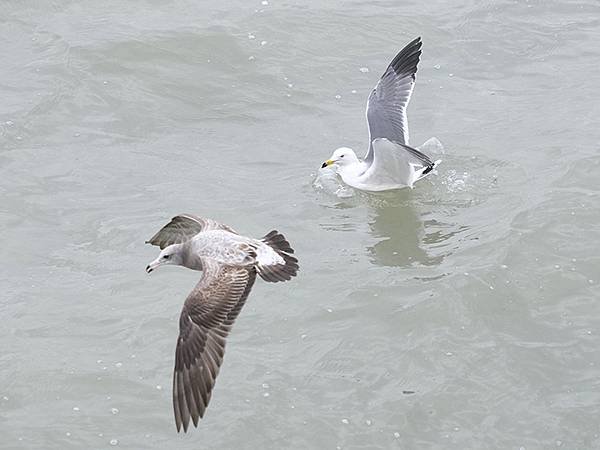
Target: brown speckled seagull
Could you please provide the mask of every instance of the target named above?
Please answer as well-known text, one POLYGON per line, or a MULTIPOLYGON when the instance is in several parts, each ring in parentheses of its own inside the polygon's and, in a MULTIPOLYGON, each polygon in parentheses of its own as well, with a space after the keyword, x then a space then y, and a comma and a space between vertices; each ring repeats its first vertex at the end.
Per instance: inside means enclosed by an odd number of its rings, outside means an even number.
POLYGON ((230 228, 211 219, 203 219, 186 213, 175 217, 147 242, 162 248, 159 256, 146 267, 148 274, 159 266, 168 264, 184 266, 191 269, 203 271, 203 276, 186 299, 179 320, 180 333, 177 341, 173 382, 173 405, 177 430, 186 432, 189 425, 190 417, 195 427, 203 416, 210 400, 212 390, 224 356, 225 340, 235 320, 249 295, 257 274, 264 280, 270 282, 287 281, 296 275, 299 267, 292 248, 284 236, 273 230, 261 239, 254 239, 240 235, 230 228))

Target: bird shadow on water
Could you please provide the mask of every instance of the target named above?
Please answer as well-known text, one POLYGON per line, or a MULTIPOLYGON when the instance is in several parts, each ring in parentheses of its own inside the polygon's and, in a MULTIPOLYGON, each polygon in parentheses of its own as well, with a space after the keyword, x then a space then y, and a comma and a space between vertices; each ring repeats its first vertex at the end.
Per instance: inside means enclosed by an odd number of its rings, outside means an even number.
POLYGON ((467 228, 444 222, 428 211, 428 205, 421 202, 413 190, 405 189, 383 193, 367 193, 355 191, 351 197, 340 199, 332 208, 343 213, 342 224, 336 223, 336 227, 323 223, 322 226, 340 231, 356 231, 361 228, 368 232, 375 242, 366 246, 365 252, 373 265, 392 267, 439 266, 450 253, 447 241, 467 228), (365 214, 364 219, 358 221, 365 225, 358 227, 351 221, 357 219, 356 214, 365 214), (360 210, 353 213, 348 212, 353 209, 360 210))
MULTIPOLYGON (((369 224, 371 236, 380 240, 366 249, 373 264, 381 266, 400 267, 406 267, 418 264, 426 266, 433 266, 438 265, 444 260, 445 254, 434 255, 429 251, 428 245, 444 240, 444 236, 437 231, 429 231, 430 226, 438 228, 435 220, 422 220, 408 200, 398 203, 391 204, 388 202, 372 207, 369 224)), ((402 197, 407 197, 407 194, 402 193, 402 197)))
POLYGON ((466 231, 470 227, 444 222, 429 204, 421 202, 419 196, 415 196, 415 191, 406 189, 385 194, 369 195, 369 214, 368 225, 371 236, 376 239, 376 243, 367 247, 366 251, 374 265, 391 267, 438 266, 452 253, 450 243, 454 237, 466 231))

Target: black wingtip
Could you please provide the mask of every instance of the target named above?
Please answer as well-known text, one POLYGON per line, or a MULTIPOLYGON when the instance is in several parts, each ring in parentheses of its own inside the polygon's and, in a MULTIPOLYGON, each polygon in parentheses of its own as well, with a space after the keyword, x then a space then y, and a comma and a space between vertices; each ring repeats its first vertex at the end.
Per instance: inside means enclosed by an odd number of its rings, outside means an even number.
POLYGON ((427 167, 422 173, 422 175, 425 175, 429 173, 434 169, 434 165, 431 165, 427 167))
POLYGON ((417 71, 417 67, 420 60, 422 43, 421 37, 417 37, 403 48, 395 57, 390 64, 394 71, 398 75, 411 74, 413 77, 417 71))

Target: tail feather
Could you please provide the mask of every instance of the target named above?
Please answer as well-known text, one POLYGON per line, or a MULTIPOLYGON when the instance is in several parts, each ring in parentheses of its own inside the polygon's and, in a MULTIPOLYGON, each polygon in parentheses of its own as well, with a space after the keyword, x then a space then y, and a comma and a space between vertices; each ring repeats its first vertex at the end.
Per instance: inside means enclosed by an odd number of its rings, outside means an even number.
POLYGON ((257 264, 257 271, 260 277, 266 281, 271 282, 287 281, 296 275, 299 268, 297 257, 291 256, 294 252, 289 243, 284 236, 274 229, 266 235, 260 240, 270 247, 284 260, 284 264, 257 264))
POLYGON ((294 251, 291 247, 289 243, 283 235, 278 233, 275 229, 262 238, 262 241, 274 248, 276 251, 280 251, 288 253, 294 253, 294 251))

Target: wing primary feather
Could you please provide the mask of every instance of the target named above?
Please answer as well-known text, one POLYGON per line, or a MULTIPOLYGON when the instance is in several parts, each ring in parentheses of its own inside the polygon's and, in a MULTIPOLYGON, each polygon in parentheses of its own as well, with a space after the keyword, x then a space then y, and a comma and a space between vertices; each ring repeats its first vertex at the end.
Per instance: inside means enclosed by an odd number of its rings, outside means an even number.
POLYGON ((413 91, 415 78, 421 54, 422 42, 420 36, 405 46, 393 59, 369 96, 367 103, 366 114, 369 132, 369 145, 365 160, 366 164, 371 165, 373 161, 373 141, 377 138, 384 138, 405 144, 409 142, 408 122, 406 113, 406 109, 413 91))
POLYGON ((216 229, 220 229, 235 233, 235 231, 228 226, 211 219, 206 219, 190 214, 179 214, 171 219, 171 221, 164 226, 153 236, 145 242, 158 246, 162 249, 173 244, 185 242, 197 234, 204 231, 216 229))
POLYGON ((210 399, 224 354, 225 340, 251 289, 256 277, 256 270, 252 267, 223 265, 203 257, 203 266, 205 270, 203 276, 186 300, 180 316, 180 335, 177 342, 173 389, 174 412, 177 431, 187 431, 190 419, 196 427, 204 414, 210 399))

